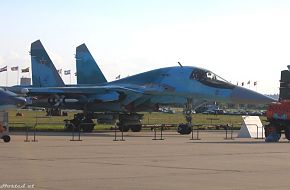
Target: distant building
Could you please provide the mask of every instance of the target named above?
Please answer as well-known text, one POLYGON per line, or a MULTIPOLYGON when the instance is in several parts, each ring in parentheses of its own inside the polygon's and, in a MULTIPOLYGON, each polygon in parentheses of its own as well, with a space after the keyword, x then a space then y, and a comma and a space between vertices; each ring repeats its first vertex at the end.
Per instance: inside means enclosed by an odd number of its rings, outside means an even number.
POLYGON ((31 78, 22 77, 20 81, 20 85, 22 85, 26 86, 31 85, 31 78))

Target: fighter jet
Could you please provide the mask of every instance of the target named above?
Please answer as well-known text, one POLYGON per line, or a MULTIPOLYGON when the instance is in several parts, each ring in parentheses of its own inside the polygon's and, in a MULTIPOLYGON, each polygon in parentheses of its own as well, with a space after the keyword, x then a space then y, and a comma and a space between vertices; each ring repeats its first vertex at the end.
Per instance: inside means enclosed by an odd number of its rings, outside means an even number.
MULTIPOLYGON (((39 107, 83 110, 83 114, 77 114, 71 122, 76 126, 85 123, 81 128, 85 131, 91 131, 95 127, 92 119, 108 117, 113 118, 118 118, 120 130, 127 131, 130 129, 133 131, 140 131, 142 114, 138 114, 138 112, 147 112, 157 111, 160 105, 177 105, 184 106, 190 109, 207 101, 217 101, 237 103, 262 104, 273 102, 274 100, 268 97, 258 93, 232 84, 217 75, 209 70, 190 66, 181 66, 163 68, 157 69, 122 79, 110 82, 106 82, 105 76, 95 80, 96 85, 91 85, 65 86, 57 77, 53 78, 54 74, 56 70, 48 56, 42 54, 44 47, 37 41, 31 44, 31 51, 33 75, 38 86, 47 86, 45 87, 26 88, 27 95, 37 100, 33 103, 39 107), (51 84, 48 82, 54 79, 51 84), (35 73, 35 68, 39 69, 35 73)), ((79 51, 76 56, 77 63, 83 63, 92 58, 91 55, 84 46, 80 46, 79 51)), ((100 69, 96 72, 100 75, 100 69)))
POLYGON ((2 88, 0 88, 0 109, 1 111, 6 110, 21 108, 26 104, 26 99, 22 97, 19 97, 14 93, 10 91, 6 90, 2 88))

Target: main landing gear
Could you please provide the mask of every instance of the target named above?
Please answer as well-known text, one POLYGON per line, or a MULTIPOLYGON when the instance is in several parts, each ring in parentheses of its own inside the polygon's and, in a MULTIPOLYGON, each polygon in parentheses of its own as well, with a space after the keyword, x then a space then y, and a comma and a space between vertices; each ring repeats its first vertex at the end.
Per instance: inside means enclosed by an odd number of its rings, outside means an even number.
POLYGON ((143 114, 131 113, 127 114, 120 114, 119 117, 119 122, 117 122, 117 125, 120 131, 127 132, 131 129, 132 132, 140 132, 142 130, 142 126, 141 121, 143 117, 143 114))
POLYGON ((119 118, 117 124, 118 127, 120 131, 127 132, 131 129, 132 132, 140 132, 142 128, 141 119, 142 121, 143 115, 144 114, 130 113, 124 113, 120 114, 116 113, 77 113, 72 120, 65 120, 65 128, 67 131, 71 131, 75 130, 76 131, 80 129, 84 132, 92 132, 94 128, 95 124, 93 120, 93 119, 97 119, 97 121, 104 121, 109 122, 109 120, 116 121, 118 117, 119 118))
POLYGON ((74 115, 74 119, 70 120, 65 120, 65 129, 69 131, 73 131, 74 130, 76 131, 80 129, 81 130, 84 132, 92 132, 94 128, 95 124, 93 120, 93 115, 92 113, 88 113, 84 114, 82 113, 78 113, 74 115))

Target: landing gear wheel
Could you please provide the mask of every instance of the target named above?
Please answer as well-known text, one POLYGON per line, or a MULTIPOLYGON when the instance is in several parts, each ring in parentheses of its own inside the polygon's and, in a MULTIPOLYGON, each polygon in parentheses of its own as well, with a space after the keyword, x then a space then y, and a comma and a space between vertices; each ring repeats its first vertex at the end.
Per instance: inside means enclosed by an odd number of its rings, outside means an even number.
POLYGON ((118 127, 121 132, 128 132, 130 130, 130 126, 126 125, 118 124, 118 127))
POLYGON ((179 124, 178 129, 177 127, 177 132, 183 135, 184 134, 190 134, 192 132, 192 128, 187 124, 179 124))
POLYGON ((130 126, 132 132, 140 132, 142 128, 142 125, 134 125, 130 126))
POLYGON ((84 119, 83 121, 82 119, 81 125, 80 123, 81 128, 83 131, 84 132, 92 132, 94 128, 95 125, 92 119, 84 119))
POLYGON ((9 135, 6 135, 2 137, 3 141, 6 143, 10 142, 11 139, 9 135))
POLYGON ((73 119, 69 121, 71 122, 67 121, 66 120, 65 129, 65 130, 70 132, 73 131, 78 131, 78 127, 80 124, 80 120, 79 120, 76 118, 73 119))

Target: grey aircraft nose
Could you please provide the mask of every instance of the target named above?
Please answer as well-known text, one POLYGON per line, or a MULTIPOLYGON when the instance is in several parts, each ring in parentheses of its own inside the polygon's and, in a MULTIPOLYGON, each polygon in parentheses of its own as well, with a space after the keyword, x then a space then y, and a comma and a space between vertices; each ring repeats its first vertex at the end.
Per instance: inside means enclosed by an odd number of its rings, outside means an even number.
POLYGON ((242 87, 236 86, 233 90, 231 97, 231 99, 233 103, 244 104, 268 104, 276 101, 278 101, 272 98, 256 92, 242 87))

